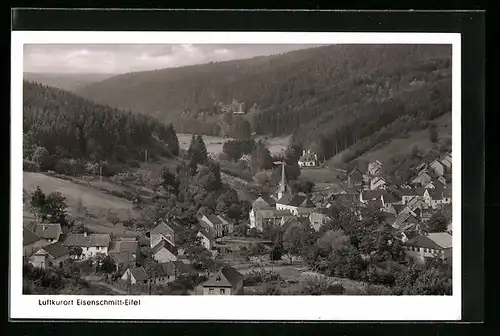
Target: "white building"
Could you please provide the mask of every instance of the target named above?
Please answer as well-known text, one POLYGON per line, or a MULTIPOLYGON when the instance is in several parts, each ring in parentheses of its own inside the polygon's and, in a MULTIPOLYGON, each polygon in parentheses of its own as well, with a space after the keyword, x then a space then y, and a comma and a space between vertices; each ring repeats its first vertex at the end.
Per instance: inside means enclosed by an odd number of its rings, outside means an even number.
POLYGON ((299 166, 302 167, 314 167, 318 166, 318 161, 317 154, 314 153, 309 150, 303 150, 303 154, 302 155, 298 161, 299 166))

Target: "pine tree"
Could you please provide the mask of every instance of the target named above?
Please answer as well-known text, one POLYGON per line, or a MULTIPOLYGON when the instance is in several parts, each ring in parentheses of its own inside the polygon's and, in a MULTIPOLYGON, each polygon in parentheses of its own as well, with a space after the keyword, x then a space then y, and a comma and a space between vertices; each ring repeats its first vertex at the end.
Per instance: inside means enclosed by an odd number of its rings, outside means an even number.
POLYGON ((199 163, 202 164, 206 163, 208 159, 208 156, 207 149, 202 136, 198 134, 197 139, 197 146, 199 153, 199 163))

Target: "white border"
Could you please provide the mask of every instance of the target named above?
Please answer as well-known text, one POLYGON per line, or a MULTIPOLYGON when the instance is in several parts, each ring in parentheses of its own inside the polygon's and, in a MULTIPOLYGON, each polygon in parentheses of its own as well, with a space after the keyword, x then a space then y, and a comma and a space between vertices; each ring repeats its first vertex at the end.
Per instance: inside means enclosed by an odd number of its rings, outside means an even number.
POLYGON ((303 33, 239 32, 125 32, 13 31, 12 35, 11 54, 11 201, 10 318, 37 319, 64 319, 175 320, 348 320, 352 321, 371 320, 459 320, 461 316, 461 82, 461 35, 454 33, 303 33), (22 171, 22 104, 23 44, 128 44, 132 43, 149 44, 325 44, 452 44, 452 101, 453 219, 453 295, 446 297, 412 296, 399 297, 383 296, 241 296, 140 296, 141 305, 137 307, 113 306, 90 307, 78 306, 39 306, 38 300, 46 298, 57 299, 95 299, 112 297, 40 296, 22 295, 22 171))

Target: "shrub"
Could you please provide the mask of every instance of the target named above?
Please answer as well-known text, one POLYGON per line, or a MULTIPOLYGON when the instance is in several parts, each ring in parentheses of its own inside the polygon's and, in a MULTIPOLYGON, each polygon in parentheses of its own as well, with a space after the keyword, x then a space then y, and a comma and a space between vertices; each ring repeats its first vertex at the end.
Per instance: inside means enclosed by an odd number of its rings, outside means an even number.
POLYGON ((30 172, 38 172, 38 166, 35 162, 24 159, 23 162, 23 171, 30 172))

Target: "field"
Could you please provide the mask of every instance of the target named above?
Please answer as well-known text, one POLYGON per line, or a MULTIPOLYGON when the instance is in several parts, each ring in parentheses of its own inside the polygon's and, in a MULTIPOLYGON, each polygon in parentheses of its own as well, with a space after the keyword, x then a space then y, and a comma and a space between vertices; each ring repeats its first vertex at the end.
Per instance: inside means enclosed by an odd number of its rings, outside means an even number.
MULTIPOLYGON (((278 154, 287 147, 290 140, 290 136, 285 137, 267 138, 259 137, 255 140, 264 140, 272 155, 273 154, 278 154)), ((217 154, 222 152, 224 142, 228 140, 221 137, 205 135, 202 135, 207 148, 207 151, 211 153, 217 154)), ((188 149, 192 138, 192 134, 182 133, 178 133, 177 135, 179 142, 180 148, 186 150, 188 149)))
MULTIPOLYGON (((77 211, 79 201, 86 208, 88 215, 83 221, 86 226, 93 231, 105 233, 112 233, 118 235, 131 235, 133 232, 127 231, 119 224, 115 226, 105 219, 106 210, 111 210, 116 213, 121 220, 137 216, 136 210, 133 209, 133 204, 127 200, 101 191, 95 188, 95 184, 99 184, 98 180, 94 182, 94 187, 59 178, 54 177, 39 173, 23 172, 23 188, 30 192, 38 186, 46 193, 57 191, 65 196, 68 207, 67 211, 72 216, 79 218, 83 218, 77 211)), ((106 185, 116 191, 121 190, 119 186, 113 184, 108 181, 103 181, 101 187, 106 185)), ((24 220, 28 221, 34 218, 28 211, 24 211, 24 220)))
MULTIPOLYGON (((426 152, 432 149, 433 145, 429 138, 429 130, 422 130, 420 131, 412 132, 408 138, 397 138, 392 140, 387 144, 380 147, 382 148, 375 148, 358 157, 357 160, 361 160, 369 162, 377 159, 383 163, 396 155, 409 154, 413 147, 417 146, 422 152, 426 152)), ((433 121, 437 124, 439 137, 443 138, 443 139, 451 137, 451 113, 448 113, 433 121)), ((329 160, 329 166, 338 166, 342 161, 342 155, 345 153, 343 152, 329 160)))

